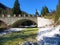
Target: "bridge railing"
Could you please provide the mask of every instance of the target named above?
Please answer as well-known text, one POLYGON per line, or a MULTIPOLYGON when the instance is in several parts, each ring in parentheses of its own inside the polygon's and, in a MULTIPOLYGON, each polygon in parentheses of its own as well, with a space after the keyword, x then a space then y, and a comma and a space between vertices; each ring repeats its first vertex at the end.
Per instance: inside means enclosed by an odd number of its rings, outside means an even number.
POLYGON ((38 17, 35 15, 27 15, 23 14, 25 15, 19 15, 21 14, 17 15, 16 14, 12 15, 9 14, 7 15, 2 14, 1 16, 0 14, 0 17, 4 17, 2 18, 7 17, 38 17))

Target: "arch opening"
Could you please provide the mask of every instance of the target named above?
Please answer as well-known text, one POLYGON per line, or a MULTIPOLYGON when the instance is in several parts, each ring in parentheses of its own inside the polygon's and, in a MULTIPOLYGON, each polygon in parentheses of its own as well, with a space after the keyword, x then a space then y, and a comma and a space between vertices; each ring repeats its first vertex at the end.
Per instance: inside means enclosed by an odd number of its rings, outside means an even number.
POLYGON ((9 29, 6 27, 8 27, 6 23, 4 21, 0 20, 0 32, 2 32, 7 29, 9 29))
POLYGON ((36 27, 36 23, 30 20, 27 20, 23 22, 22 21, 21 26, 26 27, 36 27))
POLYGON ((1 20, 0 21, 0 26, 5 24, 5 22, 1 20))
POLYGON ((4 21, 0 20, 0 27, 6 27, 7 25, 4 21))
POLYGON ((26 19, 21 19, 23 20, 19 20, 17 21, 13 24, 15 28, 16 27, 22 28, 29 27, 37 27, 37 25, 34 21, 26 19))

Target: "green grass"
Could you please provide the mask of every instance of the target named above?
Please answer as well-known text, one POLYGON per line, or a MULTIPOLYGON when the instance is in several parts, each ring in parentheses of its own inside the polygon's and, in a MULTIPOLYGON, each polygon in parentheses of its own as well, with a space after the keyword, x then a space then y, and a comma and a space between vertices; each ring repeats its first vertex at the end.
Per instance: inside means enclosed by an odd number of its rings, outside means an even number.
POLYGON ((28 28, 20 32, 16 32, 9 34, 6 35, 2 37, 0 37, 0 45, 18 45, 18 43, 22 44, 23 45, 24 41, 37 42, 36 38, 38 30, 37 28, 28 28))

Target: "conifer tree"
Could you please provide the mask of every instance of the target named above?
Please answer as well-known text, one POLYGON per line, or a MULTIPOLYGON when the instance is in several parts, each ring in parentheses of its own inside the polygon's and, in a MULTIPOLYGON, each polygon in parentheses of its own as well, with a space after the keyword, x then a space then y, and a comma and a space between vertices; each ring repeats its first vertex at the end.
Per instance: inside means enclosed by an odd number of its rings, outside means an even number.
POLYGON ((13 14, 17 14, 15 15, 21 14, 21 12, 20 5, 18 0, 15 0, 14 6, 12 10, 13 10, 13 14))
POLYGON ((35 15, 38 16, 39 16, 38 10, 36 9, 35 15))
POLYGON ((55 22, 59 20, 58 19, 60 18, 60 0, 58 2, 58 4, 56 10, 55 22))
POLYGON ((49 14, 49 11, 47 7, 45 6, 44 6, 41 11, 41 15, 43 15, 43 16, 47 14, 48 12, 49 14))

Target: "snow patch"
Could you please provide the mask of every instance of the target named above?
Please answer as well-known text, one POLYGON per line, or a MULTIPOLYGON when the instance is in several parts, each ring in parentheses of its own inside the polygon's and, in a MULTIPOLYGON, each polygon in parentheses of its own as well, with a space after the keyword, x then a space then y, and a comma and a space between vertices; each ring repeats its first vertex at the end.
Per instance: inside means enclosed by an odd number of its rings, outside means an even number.
POLYGON ((53 23, 55 21, 53 21, 49 19, 42 18, 38 17, 38 27, 39 31, 38 32, 37 39, 38 41, 43 40, 43 37, 54 37, 54 35, 59 34, 60 34, 59 31, 60 33, 60 25, 59 25, 55 27, 51 26, 47 26, 45 25, 49 25, 53 23), (44 26, 46 27, 43 27, 44 26), (40 28, 41 27, 43 28, 40 28))

